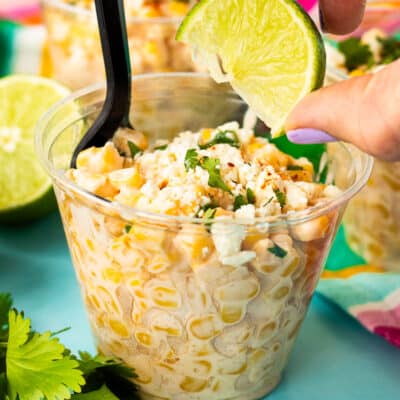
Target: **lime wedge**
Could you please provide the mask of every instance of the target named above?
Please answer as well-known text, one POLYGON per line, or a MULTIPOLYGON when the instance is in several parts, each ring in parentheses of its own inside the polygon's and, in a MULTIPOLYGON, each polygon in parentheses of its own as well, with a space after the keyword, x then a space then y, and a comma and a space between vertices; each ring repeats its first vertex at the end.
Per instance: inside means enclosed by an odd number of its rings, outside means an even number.
POLYGON ((58 100, 69 94, 69 90, 51 80, 35 76, 23 75, 16 75, 0 79, 0 166, 0 222, 24 222, 41 216, 55 209, 55 202, 51 186, 51 181, 37 160, 34 150, 34 132, 35 126, 40 117, 58 100))
POLYGON ((288 115, 299 100, 310 91, 322 86, 325 74, 326 59, 324 46, 320 33, 306 12, 293 0, 201 0, 192 9, 183 21, 177 33, 177 40, 185 42, 191 45, 198 60, 207 66, 212 77, 218 82, 230 82, 233 88, 271 129, 272 137, 283 135, 283 126, 288 115))

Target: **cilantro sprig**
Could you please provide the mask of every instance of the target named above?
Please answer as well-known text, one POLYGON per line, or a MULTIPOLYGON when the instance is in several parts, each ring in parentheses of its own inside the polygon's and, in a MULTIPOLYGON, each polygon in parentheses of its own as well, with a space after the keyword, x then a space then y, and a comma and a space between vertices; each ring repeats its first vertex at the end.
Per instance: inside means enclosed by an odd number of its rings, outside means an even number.
POLYGON ((116 400, 120 399, 134 400, 138 399, 134 385, 126 379, 134 377, 134 371, 123 365, 121 361, 99 355, 92 357, 88 352, 80 352, 78 356, 74 356, 56 337, 57 333, 49 332, 39 333, 31 329, 31 320, 25 317, 23 313, 12 308, 12 300, 10 295, 0 293, 0 400, 62 400, 66 399, 81 400, 116 400))

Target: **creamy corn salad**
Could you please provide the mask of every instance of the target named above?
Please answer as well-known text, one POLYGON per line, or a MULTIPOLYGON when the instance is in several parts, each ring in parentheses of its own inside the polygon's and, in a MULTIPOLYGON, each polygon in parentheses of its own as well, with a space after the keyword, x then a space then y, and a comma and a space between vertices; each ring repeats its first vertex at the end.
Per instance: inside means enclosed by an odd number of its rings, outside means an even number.
POLYGON ((67 191, 56 190, 67 236, 100 352, 119 357, 136 370, 136 380, 144 399, 198 400, 257 399, 271 391, 278 382, 306 310, 340 218, 337 208, 298 224, 270 228, 265 223, 258 226, 254 221, 261 218, 265 221, 306 209, 328 201, 341 193, 336 186, 314 183, 313 165, 305 158, 295 159, 283 153, 265 139, 233 122, 214 129, 203 129, 198 132, 182 132, 171 141, 158 141, 150 145, 145 135, 136 131, 119 130, 113 141, 100 148, 89 148, 79 155, 76 169, 67 170, 67 177, 82 188, 113 203, 147 211, 147 216, 112 214, 67 191))
MULTIPOLYGON (((367 185, 357 197, 350 202, 344 220, 347 239, 352 249, 359 254, 370 263, 392 270, 400 270, 400 172, 400 162, 394 163, 389 163, 376 159, 371 177, 367 185)), ((339 51, 328 45, 328 62, 336 68, 341 70, 351 77, 377 72, 388 63, 400 58, 400 39, 388 35, 380 29, 375 28, 368 31, 360 38, 351 38, 339 45, 339 51)))
MULTIPOLYGON (((81 88, 104 79, 104 69, 93 0, 58 0, 58 2, 43 0, 43 11, 48 35, 42 62, 42 74, 56 79, 73 89, 81 88), (63 9, 62 5, 68 5, 73 7, 63 9)), ((195 71, 199 70, 192 61, 190 49, 175 40, 176 30, 180 20, 189 10, 196 1, 174 0, 125 0, 125 7, 127 20, 128 42, 131 58, 132 70, 135 74, 152 72, 195 71)))

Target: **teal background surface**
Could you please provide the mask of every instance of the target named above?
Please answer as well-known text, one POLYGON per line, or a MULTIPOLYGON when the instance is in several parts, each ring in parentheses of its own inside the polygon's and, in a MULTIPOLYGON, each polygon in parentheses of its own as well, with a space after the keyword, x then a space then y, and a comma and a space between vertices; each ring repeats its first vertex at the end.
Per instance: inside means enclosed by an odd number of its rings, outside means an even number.
MULTIPOLYGON (((400 351, 388 344, 382 339, 367 332, 354 320, 338 308, 321 297, 315 295, 297 341, 282 383, 268 398, 268 400, 389 400, 400 399, 400 351)), ((27 316, 31 317, 34 328, 39 331, 51 329, 55 331, 67 326, 71 327, 70 331, 62 334, 61 340, 75 351, 80 350, 95 351, 73 270, 60 220, 58 214, 54 213, 41 221, 20 227, 0 227, 0 291, 7 291, 13 294, 17 308, 25 310, 27 316)), ((360 260, 350 253, 343 245, 343 236, 341 232, 329 259, 329 268, 333 269, 337 265, 341 267, 360 260)))

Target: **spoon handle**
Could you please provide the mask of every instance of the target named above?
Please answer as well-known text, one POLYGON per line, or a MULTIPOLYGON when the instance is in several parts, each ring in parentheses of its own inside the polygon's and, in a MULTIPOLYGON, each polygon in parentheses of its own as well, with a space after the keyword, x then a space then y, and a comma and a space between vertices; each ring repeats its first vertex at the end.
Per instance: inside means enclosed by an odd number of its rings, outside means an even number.
POLYGON ((95 0, 96 11, 98 22, 106 74, 107 88, 105 103, 99 116, 82 139, 75 150, 71 163, 71 167, 75 167, 77 157, 80 151, 89 147, 94 146, 99 147, 104 145, 114 134, 119 127, 130 127, 129 116, 131 96, 131 71, 126 26, 123 0, 95 0))

